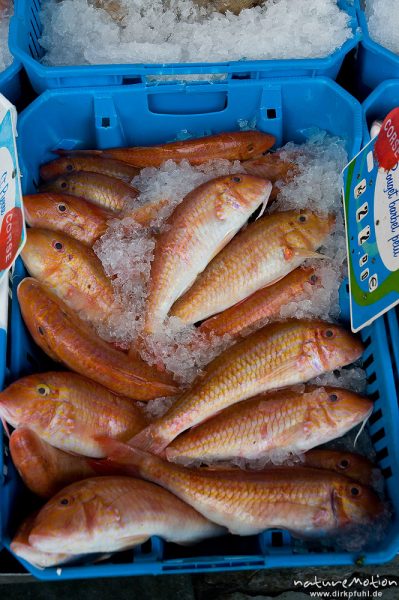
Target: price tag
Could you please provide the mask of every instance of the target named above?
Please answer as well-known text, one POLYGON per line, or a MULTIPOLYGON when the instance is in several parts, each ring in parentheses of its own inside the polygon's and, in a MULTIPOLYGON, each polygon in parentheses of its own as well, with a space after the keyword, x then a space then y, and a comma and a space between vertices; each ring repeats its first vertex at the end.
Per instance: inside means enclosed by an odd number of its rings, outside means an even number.
POLYGON ((354 333, 372 322, 399 302, 399 116, 399 109, 395 109, 386 118, 382 124, 380 133, 365 146, 360 152, 343 170, 343 196, 346 227, 350 293, 351 325, 354 333))
POLYGON ((0 94, 0 281, 5 275, 22 249, 25 242, 26 234, 22 203, 22 196, 20 184, 20 175, 16 145, 16 109, 0 94))

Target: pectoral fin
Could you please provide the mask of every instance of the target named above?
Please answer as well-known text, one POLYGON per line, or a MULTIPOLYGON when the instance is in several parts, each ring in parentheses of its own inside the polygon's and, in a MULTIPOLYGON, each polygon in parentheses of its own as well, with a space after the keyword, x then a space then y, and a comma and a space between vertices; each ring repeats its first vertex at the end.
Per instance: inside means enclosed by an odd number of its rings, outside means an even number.
POLYGON ((305 248, 294 248, 287 246, 284 250, 284 257, 287 261, 296 258, 300 258, 304 260, 313 258, 316 259, 323 259, 328 258, 327 256, 315 251, 309 250, 305 248))

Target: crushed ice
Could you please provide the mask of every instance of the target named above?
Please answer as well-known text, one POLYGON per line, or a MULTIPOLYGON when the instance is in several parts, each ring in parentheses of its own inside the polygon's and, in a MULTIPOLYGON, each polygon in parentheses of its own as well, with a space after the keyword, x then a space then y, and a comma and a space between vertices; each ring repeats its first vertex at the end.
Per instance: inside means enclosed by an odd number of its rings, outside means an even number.
POLYGON ((0 73, 4 70, 11 65, 13 59, 8 46, 8 38, 10 18, 12 14, 13 10, 13 0, 0 0, 0 73))
POLYGON ((277 0, 268 0, 259 6, 243 10, 238 16, 230 12, 222 14, 212 10, 212 1, 207 2, 207 7, 199 6, 192 0, 115 0, 110 4, 96 0, 45 0, 41 15, 43 33, 40 43, 46 51, 44 61, 49 65, 74 65, 81 64, 209 62, 242 60, 305 58, 325 57, 330 55, 353 36, 349 24, 350 16, 338 7, 336 0, 277 0))
POLYGON ((375 41, 379 43, 393 52, 399 55, 399 13, 396 0, 366 0, 365 6, 365 10, 370 37, 375 41))
MULTIPOLYGON (((191 166, 187 161, 177 164, 169 160, 159 168, 146 168, 132 181, 141 194, 136 202, 144 204, 166 199, 168 203, 160 209, 149 228, 141 227, 130 217, 112 220, 106 234, 95 244, 95 250, 103 264, 105 271, 112 279, 118 301, 124 307, 123 311, 115 310, 107 329, 99 333, 110 341, 116 341, 128 348, 133 343, 147 362, 171 371, 180 383, 188 386, 211 359, 233 342, 229 337, 209 339, 193 325, 183 327, 177 318, 169 318, 161 333, 141 339, 140 334, 142 328, 151 264, 155 244, 153 235, 165 228, 165 222, 174 209, 192 189, 217 176, 243 171, 241 163, 218 160, 199 166, 191 166)), ((319 286, 309 286, 305 296, 281 308, 280 317, 319 318, 336 320, 339 316, 338 290, 346 272, 345 262, 346 250, 340 198, 340 172, 347 158, 342 141, 321 132, 312 131, 306 144, 298 145, 289 142, 280 153, 283 158, 295 160, 299 168, 298 176, 283 187, 270 211, 309 207, 316 211, 335 211, 337 222, 334 231, 321 251, 330 258, 322 261, 317 260, 312 263, 320 280, 319 286)), ((330 374, 320 381, 320 385, 333 384, 363 392, 364 377, 360 368, 342 370, 339 383, 336 375, 330 374)))

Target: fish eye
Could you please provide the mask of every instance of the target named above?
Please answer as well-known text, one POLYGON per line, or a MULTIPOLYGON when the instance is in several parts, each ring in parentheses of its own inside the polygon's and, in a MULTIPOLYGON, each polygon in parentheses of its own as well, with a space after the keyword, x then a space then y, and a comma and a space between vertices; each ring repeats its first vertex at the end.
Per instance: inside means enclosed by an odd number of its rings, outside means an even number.
POLYGON ((336 402, 338 399, 338 395, 334 393, 333 393, 329 395, 329 400, 332 402, 336 402))
POLYGON ((66 205, 64 204, 59 204, 57 208, 59 212, 65 212, 67 209, 66 205))
POLYGON ((63 251, 63 247, 64 248, 62 243, 58 241, 53 241, 52 245, 55 250, 59 252, 63 251))
POLYGON ((38 326, 38 331, 40 335, 44 335, 44 331, 42 327, 40 326, 38 326))
POLYGON ((247 151, 249 152, 253 152, 255 148, 254 145, 255 144, 249 144, 247 147, 247 151))
POLYGON ((316 284, 318 280, 318 276, 314 274, 312 275, 311 276, 309 280, 310 284, 314 285, 315 284, 316 284))
POLYGON ((60 506, 61 505, 66 506, 70 504, 71 502, 69 498, 65 497, 63 498, 59 501, 60 506))
POLYGON ((37 392, 42 396, 46 396, 50 394, 50 388, 45 384, 39 384, 36 388, 37 392))
POLYGON ((355 497, 360 495, 360 488, 356 486, 352 486, 350 489, 350 492, 351 496, 355 497))
POLYGON ((64 179, 62 182, 61 180, 60 186, 62 189, 66 189, 68 185, 66 181, 64 179))
POLYGON ((324 337, 331 339, 335 336, 334 330, 328 329, 324 331, 324 337))
POLYGON ((349 461, 346 459, 342 459, 338 464, 339 468, 343 469, 347 469, 349 466, 349 461))
POLYGON ((70 172, 73 170, 73 165, 69 163, 69 164, 66 165, 66 169, 69 173, 70 172))
POLYGON ((232 181, 236 183, 242 182, 241 181, 241 177, 237 176, 233 176, 235 177, 232 177, 232 181))
POLYGON ((305 215, 301 215, 298 217, 298 221, 302 223, 306 222, 307 219, 305 215))

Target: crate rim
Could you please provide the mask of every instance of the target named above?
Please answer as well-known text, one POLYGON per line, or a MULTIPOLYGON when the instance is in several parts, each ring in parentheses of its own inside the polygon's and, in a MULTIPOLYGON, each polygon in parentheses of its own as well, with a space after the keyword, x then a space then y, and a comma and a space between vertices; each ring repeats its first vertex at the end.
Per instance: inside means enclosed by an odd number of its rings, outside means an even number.
POLYGON ((359 24, 362 31, 360 42, 365 48, 374 52, 375 53, 380 54, 385 58, 393 60, 399 64, 399 56, 395 53, 372 39, 369 32, 368 24, 365 13, 361 6, 361 0, 355 0, 355 5, 359 24))
MULTIPOLYGON (((369 110, 380 96, 382 96, 385 92, 387 90, 392 87, 394 88, 397 87, 399 92, 399 79, 388 79, 378 85, 365 99, 362 104, 362 108, 363 132, 363 146, 371 140, 371 139, 367 121, 367 115, 369 110)), ((399 94, 398 95, 398 107, 399 105, 399 94)))
MULTIPOLYGON (((84 566, 84 575, 80 566, 63 566, 41 570, 35 569, 30 565, 28 571, 41 580, 75 579, 81 577, 112 576, 185 573, 227 571, 262 568, 295 568, 314 566, 315 562, 318 566, 351 565, 362 560, 362 554, 350 552, 318 552, 290 554, 287 565, 282 565, 281 553, 273 552, 260 554, 226 556, 196 557, 185 559, 167 558, 147 562, 141 558, 135 563, 97 565, 98 572, 93 572, 84 566)), ((100 86, 87 88, 49 89, 35 100, 21 115, 19 125, 29 118, 32 111, 54 98, 60 99, 85 94, 111 97, 116 93, 125 95, 137 92, 148 94, 183 91, 187 92, 199 90, 210 93, 223 89, 258 87, 271 90, 278 83, 295 84, 302 84, 306 81, 310 86, 328 88, 344 99, 352 109, 354 121, 353 126, 354 137, 359 147, 362 136, 362 114, 359 102, 332 80, 324 77, 281 77, 246 82, 238 80, 210 85, 206 82, 194 85, 172 84, 149 88, 139 83, 128 86, 115 86, 106 90, 100 86)), ((377 564, 388 561, 395 555, 398 548, 398 540, 392 539, 379 551, 366 551, 365 564, 377 564)), ((5 538, 5 544, 9 549, 9 539, 5 538)))
POLYGON ((212 93, 216 91, 228 91, 235 88, 259 86, 270 87, 276 84, 302 83, 306 81, 308 85, 326 87, 330 88, 352 105, 356 112, 357 121, 355 125, 356 140, 359 133, 361 138, 361 123, 358 117, 362 115, 362 106, 357 99, 335 81, 325 76, 315 77, 310 76, 276 77, 271 76, 263 79, 241 80, 234 80, 215 82, 183 82, 177 83, 173 82, 152 86, 148 86, 141 82, 134 83, 127 85, 78 87, 70 88, 49 88, 35 98, 19 115, 19 123, 23 122, 38 106, 55 97, 71 96, 83 94, 111 95, 115 93, 138 93, 142 90, 150 94, 176 93, 182 91, 187 93, 194 92, 212 93))
MULTIPOLYGON (((92 80, 97 76, 121 77, 140 76, 145 80, 147 76, 162 75, 175 75, 228 74, 238 72, 256 74, 273 72, 277 70, 288 71, 292 70, 294 74, 297 69, 305 69, 311 71, 313 75, 319 71, 327 71, 334 68, 337 62, 344 58, 350 51, 357 47, 362 37, 356 9, 351 0, 342 0, 343 8, 350 17, 349 26, 352 31, 352 37, 344 42, 344 44, 325 57, 311 58, 239 60, 231 61, 180 63, 127 63, 90 65, 56 66, 45 66, 38 60, 30 56, 28 52, 20 47, 18 40, 19 22, 25 20, 24 9, 24 2, 16 0, 14 13, 10 22, 9 45, 11 53, 26 67, 28 74, 31 70, 35 72, 35 76, 44 80, 47 87, 50 81, 60 80, 64 78, 87 77, 92 80)), ((110 83, 107 85, 120 85, 110 83)))
POLYGON ((15 55, 13 61, 5 70, 0 73, 0 87, 4 86, 6 84, 17 75, 20 70, 21 70, 22 66, 21 62, 15 58, 15 55))

